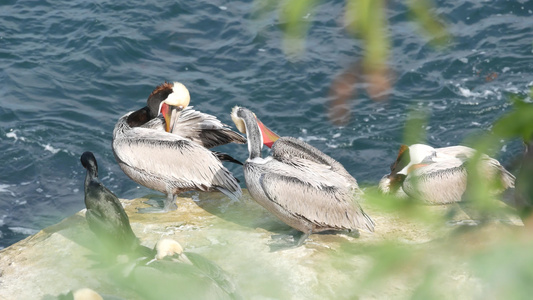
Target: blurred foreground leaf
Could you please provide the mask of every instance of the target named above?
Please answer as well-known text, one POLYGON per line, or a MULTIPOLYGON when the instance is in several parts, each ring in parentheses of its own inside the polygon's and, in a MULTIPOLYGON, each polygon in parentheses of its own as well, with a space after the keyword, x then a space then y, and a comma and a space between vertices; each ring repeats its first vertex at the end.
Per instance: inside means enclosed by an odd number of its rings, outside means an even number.
POLYGON ((404 144, 409 146, 413 144, 420 143, 424 143, 426 140, 426 131, 425 126, 427 125, 429 117, 429 113, 417 107, 413 107, 407 115, 407 118, 405 123, 404 128, 403 138, 404 144))
POLYGON ((408 0, 407 3, 411 15, 422 31, 429 38, 431 42, 434 46, 445 46, 449 41, 451 37, 446 29, 444 21, 434 13, 433 7, 435 7, 432 1, 428 0, 408 0))
POLYGON ((348 0, 345 9, 345 25, 347 29, 353 36, 362 40, 365 48, 363 63, 363 67, 366 74, 370 74, 375 73, 386 66, 389 54, 390 43, 387 32, 386 7, 383 0, 348 0))
POLYGON ((529 103, 524 101, 523 97, 513 95, 511 98, 514 108, 512 111, 504 116, 495 123, 493 129, 493 133, 498 137, 509 139, 510 138, 520 138, 525 141, 530 141, 533 137, 533 103, 529 103))
POLYGON ((296 55, 304 51, 305 40, 312 17, 313 8, 317 1, 315 0, 288 0, 281 3, 282 6, 280 12, 280 21, 284 26, 285 37, 283 41, 283 48, 288 55, 296 55))
POLYGON ((401 218, 414 222, 418 222, 424 226, 445 223, 444 216, 439 216, 429 210, 427 205, 423 205, 415 199, 410 198, 404 199, 398 198, 390 194, 383 194, 375 188, 367 188, 365 191, 365 205, 373 207, 375 210, 387 213, 391 213, 397 215, 401 218))

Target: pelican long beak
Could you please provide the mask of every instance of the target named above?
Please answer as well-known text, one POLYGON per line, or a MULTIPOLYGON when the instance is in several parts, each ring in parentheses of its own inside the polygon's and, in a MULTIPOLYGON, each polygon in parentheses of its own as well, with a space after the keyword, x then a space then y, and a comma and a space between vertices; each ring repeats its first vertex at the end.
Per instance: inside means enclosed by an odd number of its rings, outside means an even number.
POLYGON ((171 112, 170 107, 168 104, 164 103, 162 103, 160 111, 164 118, 166 126, 165 130, 168 132, 170 132, 170 122, 171 112))
POLYGON ((271 148, 274 142, 279 139, 279 136, 267 127, 256 117, 256 120, 259 127, 261 131, 263 139, 263 144, 270 148, 271 148))
POLYGON ((397 158, 390 168, 391 170, 391 175, 400 174, 406 175, 407 173, 407 166, 410 166, 409 161, 409 147, 405 145, 401 145, 397 158))
POLYGON ((171 132, 173 128, 177 118, 176 114, 184 109, 182 106, 177 106, 169 105, 165 103, 162 103, 160 111, 164 118, 166 126, 165 129, 167 132, 171 132))

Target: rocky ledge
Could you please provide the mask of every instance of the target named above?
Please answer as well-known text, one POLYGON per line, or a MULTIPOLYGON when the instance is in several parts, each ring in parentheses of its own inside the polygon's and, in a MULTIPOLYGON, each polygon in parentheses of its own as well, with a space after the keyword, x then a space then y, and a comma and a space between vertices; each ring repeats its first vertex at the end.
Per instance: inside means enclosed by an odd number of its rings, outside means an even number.
MULTIPOLYGON (((359 237, 349 233, 313 234, 303 247, 274 252, 270 251, 269 243, 273 234, 286 234, 294 232, 255 203, 245 191, 241 201, 235 204, 219 193, 188 193, 178 199, 178 211, 162 214, 138 214, 136 208, 145 207, 147 198, 122 201, 134 231, 143 245, 152 248, 158 240, 164 237, 178 240, 187 251, 198 253, 215 262, 229 273, 240 288, 244 299, 343 299, 408 298, 422 288, 432 265, 438 274, 431 273, 438 283, 432 293, 441 293, 452 299, 480 296, 484 286, 463 259, 491 242, 491 237, 504 235, 516 231, 518 227, 497 222, 474 230, 459 230, 457 226, 450 226, 439 217, 435 223, 411 219, 408 215, 381 212, 365 203, 365 209, 377 224, 375 233, 361 233, 359 237)), ((78 289, 88 287, 104 295, 114 295, 124 299, 139 299, 135 294, 122 290, 111 284, 102 270, 94 267, 93 255, 98 241, 88 227, 83 210, 61 222, 0 251, 0 299, 41 299, 46 296, 56 296, 78 289)), ((447 207, 430 207, 431 213, 442 217, 447 211, 447 207)))

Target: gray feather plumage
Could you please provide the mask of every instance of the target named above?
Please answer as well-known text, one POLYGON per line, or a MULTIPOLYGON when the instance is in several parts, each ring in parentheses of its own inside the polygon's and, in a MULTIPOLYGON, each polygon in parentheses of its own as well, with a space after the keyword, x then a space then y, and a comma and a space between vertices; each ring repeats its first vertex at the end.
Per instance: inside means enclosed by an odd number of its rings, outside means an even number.
POLYGON ((244 175, 249 192, 256 201, 288 225, 307 234, 328 230, 357 230, 374 231, 374 223, 369 216, 365 214, 357 202, 362 193, 358 188, 356 180, 335 160, 308 144, 293 138, 285 137, 278 139, 272 147, 272 156, 264 159, 260 157, 261 137, 254 115, 249 110, 239 107, 236 116, 240 118, 245 122, 249 145, 250 157, 244 164, 244 175))
POLYGON ((239 134, 231 130, 229 126, 221 122, 214 116, 197 111, 192 109, 192 105, 179 112, 174 112, 171 118, 171 123, 173 126, 170 131, 171 132, 179 135, 207 148, 212 148, 216 146, 227 144, 232 142, 242 144, 246 143, 246 138, 239 134))
MULTIPOLYGON (((458 202, 462 201, 463 195, 467 188, 468 176, 467 172, 469 163, 476 153, 475 149, 464 146, 451 146, 442 148, 435 148, 432 155, 423 160, 422 165, 411 170, 403 180, 395 193, 397 195, 419 199, 424 202, 430 204, 442 204, 458 202)), ((481 154, 479 158, 478 165, 479 171, 486 180, 491 180, 496 179, 500 181, 502 189, 514 188, 515 177, 500 164, 496 159, 492 158, 485 154, 481 154)), ((390 181, 389 176, 384 176, 379 185, 381 191, 387 193, 391 192, 390 181)), ((498 188, 495 192, 502 192, 498 188)))
POLYGON ((124 172, 132 179, 138 183, 152 189, 157 190, 166 194, 171 193, 175 194, 189 190, 210 191, 214 189, 223 190, 238 199, 242 194, 239 184, 233 175, 224 167, 219 159, 211 151, 187 138, 176 134, 167 133, 163 130, 153 130, 159 126, 160 122, 157 118, 140 127, 130 127, 125 120, 129 113, 119 119, 113 133, 113 152, 117 161, 124 172))

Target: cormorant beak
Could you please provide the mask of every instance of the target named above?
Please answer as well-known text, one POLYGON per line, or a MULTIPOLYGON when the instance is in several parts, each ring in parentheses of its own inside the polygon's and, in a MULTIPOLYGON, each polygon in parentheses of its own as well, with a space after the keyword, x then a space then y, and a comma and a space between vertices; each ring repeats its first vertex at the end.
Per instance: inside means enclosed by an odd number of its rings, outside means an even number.
POLYGON ((256 117, 256 120, 259 127, 261 131, 263 139, 263 144, 270 148, 271 148, 274 142, 279 139, 279 136, 267 127, 256 117))
POLYGON ((177 118, 177 115, 174 114, 180 112, 185 108, 182 106, 177 106, 169 105, 166 103, 162 103, 161 108, 161 112, 164 118, 166 126, 165 128, 166 132, 171 132, 173 128, 177 118))

